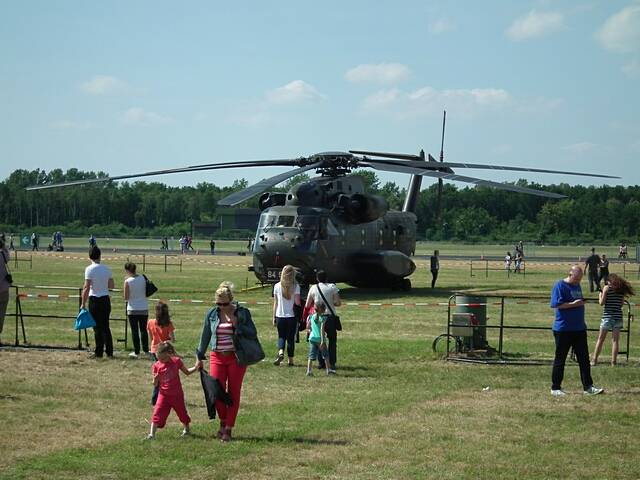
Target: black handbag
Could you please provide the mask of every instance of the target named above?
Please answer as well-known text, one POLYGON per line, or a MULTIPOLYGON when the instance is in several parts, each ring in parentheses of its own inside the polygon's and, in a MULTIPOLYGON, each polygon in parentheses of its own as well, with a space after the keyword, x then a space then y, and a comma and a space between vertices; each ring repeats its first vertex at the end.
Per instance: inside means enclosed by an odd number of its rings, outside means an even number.
POLYGON ((5 263, 6 272, 7 272, 5 276, 6 281, 11 285, 13 282, 12 274, 9 272, 9 268, 8 263, 6 256, 4 252, 2 252, 3 259, 5 263))
POLYGON ((236 351, 236 357, 239 364, 247 366, 252 365, 259 362, 265 358, 265 354, 257 337, 247 337, 240 335, 234 335, 234 344, 236 351))
POLYGON ((149 297, 158 291, 158 289, 153 282, 146 277, 146 275, 142 275, 145 279, 145 293, 146 297, 149 297))
POLYGON ((330 330, 332 329, 338 331, 342 331, 342 327, 340 317, 336 315, 332 305, 329 304, 323 294, 319 283, 316 287, 325 304, 330 311, 331 312, 326 322, 326 328, 330 330))

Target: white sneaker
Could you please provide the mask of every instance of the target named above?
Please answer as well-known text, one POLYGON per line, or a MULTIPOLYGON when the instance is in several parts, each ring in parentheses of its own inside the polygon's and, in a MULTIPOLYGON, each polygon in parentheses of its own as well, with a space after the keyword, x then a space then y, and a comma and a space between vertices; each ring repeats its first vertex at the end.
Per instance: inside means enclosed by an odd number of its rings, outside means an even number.
POLYGON ((156 436, 149 434, 143 439, 147 441, 148 440, 154 440, 156 436))
POLYGON ((138 354, 134 353, 136 352, 132 352, 128 354, 129 358, 136 359, 138 358, 138 354))
POLYGON ((184 428, 180 436, 182 437, 186 437, 190 436, 190 431, 185 429, 184 428))
POLYGON ((552 389, 551 391, 551 395, 555 397, 562 397, 567 396, 566 392, 560 389, 554 390, 552 389))
POLYGON ((587 395, 596 395, 601 394, 604 390, 605 389, 601 388, 591 385, 588 389, 584 390, 584 394, 587 395))

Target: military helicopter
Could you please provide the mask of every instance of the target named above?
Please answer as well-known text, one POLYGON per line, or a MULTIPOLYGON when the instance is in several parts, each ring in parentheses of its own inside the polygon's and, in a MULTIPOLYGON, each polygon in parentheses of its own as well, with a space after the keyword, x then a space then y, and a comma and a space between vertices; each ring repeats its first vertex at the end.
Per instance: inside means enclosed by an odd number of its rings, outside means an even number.
POLYGON ((612 178, 619 178, 604 175, 530 168, 437 161, 422 151, 417 155, 356 150, 345 152, 325 152, 299 158, 218 163, 52 184, 35 185, 26 189, 33 190, 177 173, 233 168, 289 166, 292 170, 268 178, 224 198, 217 203, 222 206, 235 206, 259 194, 259 206, 262 211, 253 244, 253 265, 249 268, 262 283, 277 282, 282 268, 289 263, 297 268, 299 281, 304 284, 314 283, 316 270, 325 270, 330 282, 343 282, 359 287, 388 287, 407 290, 411 288, 410 276, 417 268, 411 257, 415 253, 416 237, 416 216, 414 212, 423 176, 433 177, 551 198, 565 198, 560 194, 454 174, 453 168, 488 169, 612 178), (384 198, 366 192, 363 177, 350 173, 356 168, 371 168, 381 171, 406 173, 412 175, 402 211, 390 211, 384 198), (293 186, 287 193, 262 193, 279 183, 312 169, 319 176, 293 186))

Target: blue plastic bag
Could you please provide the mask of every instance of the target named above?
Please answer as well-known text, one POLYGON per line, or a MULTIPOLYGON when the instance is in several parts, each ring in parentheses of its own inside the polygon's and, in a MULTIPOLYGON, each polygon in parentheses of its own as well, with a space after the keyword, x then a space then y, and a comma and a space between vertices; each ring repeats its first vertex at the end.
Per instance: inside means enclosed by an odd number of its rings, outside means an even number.
POLYGON ((88 310, 84 309, 80 309, 80 310, 76 318, 74 329, 77 330, 85 329, 95 327, 96 323, 94 319, 88 310))

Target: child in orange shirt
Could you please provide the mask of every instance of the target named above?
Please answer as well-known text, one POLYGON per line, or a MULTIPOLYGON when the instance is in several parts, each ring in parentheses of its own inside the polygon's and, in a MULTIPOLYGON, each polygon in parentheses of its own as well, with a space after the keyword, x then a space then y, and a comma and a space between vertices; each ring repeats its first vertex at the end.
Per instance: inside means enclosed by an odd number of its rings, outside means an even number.
MULTIPOLYGON (((154 360, 158 361, 157 352, 158 344, 167 341, 175 342, 175 328, 170 318, 168 306, 165 302, 158 302, 155 307, 156 319, 150 319, 147 323, 147 330, 151 339, 150 354, 154 360)), ((154 386, 151 400, 151 404, 155 406, 158 396, 159 390, 158 386, 154 386)))
POLYGON ((150 319, 147 323, 147 330, 149 333, 151 340, 151 344, 150 351, 155 360, 157 360, 156 354, 159 343, 166 341, 175 342, 175 328, 170 318, 168 306, 165 302, 158 302, 155 307, 156 317, 155 319, 150 319))

